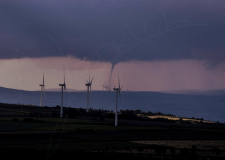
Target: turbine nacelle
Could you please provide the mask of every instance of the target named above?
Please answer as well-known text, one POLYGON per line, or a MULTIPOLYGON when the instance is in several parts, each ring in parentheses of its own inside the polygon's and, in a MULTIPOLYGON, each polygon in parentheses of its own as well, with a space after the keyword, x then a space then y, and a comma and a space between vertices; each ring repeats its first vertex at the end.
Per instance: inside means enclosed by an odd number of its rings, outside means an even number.
MULTIPOLYGON (((91 81, 90 78, 90 73, 89 76, 89 81, 87 80, 86 79, 87 83, 85 84, 87 87, 87 113, 89 109, 89 88, 90 90, 91 91, 91 86, 94 76, 93 77, 91 81)), ((91 96, 92 96, 92 92, 91 92, 91 96)))
POLYGON ((91 83, 87 83, 84 85, 88 86, 91 86, 91 83))
POLYGON ((114 86, 113 90, 116 91, 118 90, 119 91, 122 89, 120 88, 115 88, 114 86))
POLYGON ((88 86, 91 86, 94 76, 93 77, 91 81, 90 78, 90 74, 89 76, 89 80, 90 81, 86 80, 88 82, 84 85, 88 86))
POLYGON ((89 77, 89 81, 85 80, 88 82, 85 84, 89 89, 89 86, 91 91, 91 87, 94 76, 93 77, 91 81, 90 78, 90 74, 89 77))
POLYGON ((59 84, 59 86, 60 86, 66 91, 67 91, 66 88, 66 84, 59 84))

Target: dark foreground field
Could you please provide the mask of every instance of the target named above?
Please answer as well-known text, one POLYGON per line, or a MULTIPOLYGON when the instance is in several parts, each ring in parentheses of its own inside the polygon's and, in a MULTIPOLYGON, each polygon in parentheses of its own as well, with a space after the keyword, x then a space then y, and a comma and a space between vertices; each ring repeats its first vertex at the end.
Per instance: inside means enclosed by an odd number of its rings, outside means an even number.
POLYGON ((145 113, 138 110, 134 111, 121 111, 119 115, 117 128, 114 125, 114 115, 111 111, 96 110, 92 110, 88 113, 83 109, 78 109, 64 108, 65 118, 59 118, 60 107, 43 107, 20 105, 0 104, 0 137, 1 155, 20 157, 39 158, 47 157, 58 158, 76 158, 80 157, 87 158, 117 158, 158 159, 220 159, 225 159, 225 125, 220 123, 214 123, 192 118, 193 119, 183 118, 177 118, 172 115, 165 115, 161 113, 145 113))

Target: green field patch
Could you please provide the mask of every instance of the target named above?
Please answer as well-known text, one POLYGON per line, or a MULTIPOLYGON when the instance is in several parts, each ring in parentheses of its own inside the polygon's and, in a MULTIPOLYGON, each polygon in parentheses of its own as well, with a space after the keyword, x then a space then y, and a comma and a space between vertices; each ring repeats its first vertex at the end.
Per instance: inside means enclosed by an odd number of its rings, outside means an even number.
POLYGON ((12 121, 0 121, 0 132, 7 131, 15 131, 27 129, 39 127, 44 126, 50 125, 46 123, 42 123, 36 122, 38 123, 26 122, 18 122, 14 121, 16 122, 12 121))
POLYGON ((6 116, 23 116, 24 114, 25 113, 18 112, 4 111, 0 111, 0 115, 3 116, 1 115, 6 116))
POLYGON ((152 141, 131 141, 134 143, 144 144, 148 145, 161 146, 165 146, 179 148, 181 149, 185 147, 191 149, 194 144, 198 149, 205 150, 209 150, 213 148, 218 147, 222 150, 224 150, 225 148, 224 144, 225 141, 219 140, 156 140, 152 141))
POLYGON ((51 154, 54 154, 54 151, 58 150, 62 150, 81 151, 102 151, 121 150, 136 149, 140 147, 145 147, 148 145, 138 143, 128 142, 123 142, 114 141, 110 142, 81 142, 63 143, 56 143, 38 144, 20 145, 16 145, 4 146, 1 147, 5 148, 20 148, 29 149, 33 148, 34 149, 45 150, 51 154))
POLYGON ((67 118, 63 118, 49 117, 19 117, 15 116, 13 117, 0 117, 0 121, 12 121, 13 119, 17 119, 19 121, 23 121, 24 119, 25 118, 31 118, 36 120, 43 121, 47 123, 76 123, 80 124, 87 123, 99 123, 106 124, 110 122, 106 122, 97 120, 91 120, 81 119, 67 118))
POLYGON ((1 111, 7 111, 12 112, 25 113, 31 113, 29 112, 19 110, 15 110, 11 109, 0 108, 1 111))
POLYGON ((185 129, 188 130, 199 131, 206 132, 219 133, 225 133, 225 130, 223 129, 215 129, 211 128, 213 129, 201 128, 187 128, 189 129, 185 129))
POLYGON ((105 124, 103 123, 109 123, 107 122, 94 120, 82 119, 66 118, 62 118, 58 117, 60 118, 50 117, 35 117, 35 119, 44 120, 46 122, 52 122, 59 123, 57 122, 66 123, 101 123, 105 124))
POLYGON ((115 127, 115 126, 102 125, 98 125, 80 124, 53 124, 55 125, 39 127, 29 129, 29 130, 36 131, 76 131, 80 130, 87 131, 85 130, 100 131, 110 131, 127 130, 136 130, 159 129, 163 129, 165 128, 153 127, 139 127, 123 126, 119 126, 115 127))

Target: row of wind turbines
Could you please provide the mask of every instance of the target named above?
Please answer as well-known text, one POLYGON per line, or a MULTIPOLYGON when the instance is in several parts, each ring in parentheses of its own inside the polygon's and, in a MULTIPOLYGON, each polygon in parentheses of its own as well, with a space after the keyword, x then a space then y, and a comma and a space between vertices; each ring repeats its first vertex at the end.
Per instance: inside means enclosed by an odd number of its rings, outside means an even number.
MULTIPOLYGON (((120 96, 120 97, 120 101, 121 99, 120 93, 121 94, 120 82, 119 77, 119 73, 118 75, 118 88, 117 88, 114 86, 113 90, 116 91, 116 98, 115 115, 115 126, 119 125, 118 124, 118 117, 117 113, 118 101, 118 96, 120 96)), ((62 87, 61 94, 61 107, 60 116, 62 119, 63 115, 63 92, 66 91, 65 74, 64 72, 64 83, 58 85, 62 87)), ((90 81, 90 73, 89 76, 89 81, 87 80, 86 79, 87 83, 85 84, 87 87, 87 113, 89 110, 89 91, 91 91, 91 88, 92 82, 94 78, 94 76, 90 81)), ((44 75, 43 73, 43 84, 38 85, 41 86, 41 92, 40 107, 42 107, 43 97, 43 93, 44 91, 44 96, 46 96, 45 92, 44 75)), ((103 86, 103 90, 104 92, 105 88, 108 89, 108 86, 104 85, 103 86)))

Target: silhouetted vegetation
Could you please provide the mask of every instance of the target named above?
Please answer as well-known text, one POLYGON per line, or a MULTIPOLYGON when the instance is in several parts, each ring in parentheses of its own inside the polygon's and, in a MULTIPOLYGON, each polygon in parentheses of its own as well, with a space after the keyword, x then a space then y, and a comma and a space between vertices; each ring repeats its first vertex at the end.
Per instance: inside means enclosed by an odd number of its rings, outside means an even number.
MULTIPOLYGON (((167 116, 173 118, 177 117, 176 116, 171 114, 166 114, 159 112, 154 113, 150 111, 145 112, 139 109, 135 110, 131 110, 125 109, 127 110, 120 110, 120 112, 118 112, 118 119, 136 120, 145 121, 157 122, 180 123, 191 124, 191 122, 189 121, 183 120, 184 117, 180 117, 180 121, 172 120, 167 119, 169 118, 156 118, 152 119, 148 117, 151 116, 167 116)), ((22 113, 23 113, 24 116, 35 117, 60 117, 60 110, 62 108, 58 105, 54 107, 50 107, 46 106, 43 107, 31 105, 15 104, 7 104, 1 103, 0 106, 3 108, 13 108, 18 111, 22 113)), ((90 108, 88 113, 87 111, 86 113, 86 109, 82 108, 63 107, 64 118, 65 117, 72 118, 76 118, 80 116, 85 117, 92 117, 95 119, 103 121, 103 120, 107 118, 112 119, 116 118, 115 117, 114 111, 110 110, 112 111, 101 109, 96 109, 90 108)), ((191 119, 195 120, 199 120, 195 122, 198 123, 204 124, 204 119, 202 118, 196 118, 192 117, 191 119)), ((223 124, 218 121, 216 123, 220 125, 223 124)))
POLYGON ((67 114, 69 118, 77 118, 75 117, 80 115, 79 111, 76 110, 78 109, 70 108, 69 109, 67 114))
POLYGON ((221 150, 218 148, 220 147, 216 147, 210 150, 217 155, 216 156, 216 158, 219 154, 220 156, 221 150))
POLYGON ((24 122, 46 122, 44 120, 40 120, 31 118, 24 118, 24 122))
POLYGON ((20 121, 16 118, 13 118, 13 121, 20 121))
MULTIPOLYGON (((64 150, 47 150, 41 149, 39 150, 35 149, 15 148, 0 148, 2 157, 15 158, 21 157, 25 158, 29 158, 35 156, 35 158, 52 158, 63 159, 70 158, 75 156, 78 157, 82 157, 82 159, 113 159, 117 158, 122 159, 141 159, 162 160, 174 160, 187 159, 191 158, 191 160, 196 160, 199 158, 197 157, 193 157, 186 149, 182 149, 181 153, 177 156, 172 157, 164 156, 155 156, 143 154, 138 154, 138 155, 131 152, 128 153, 108 152, 109 148, 107 145, 105 148, 106 152, 102 151, 103 152, 96 152, 84 151, 84 152, 64 150)), ((139 152, 143 151, 140 147, 139 152)), ((117 149, 114 145, 113 149, 117 149)))
POLYGON ((157 147, 155 149, 155 153, 158 155, 165 155, 166 151, 166 147, 162 146, 157 147))
POLYGON ((142 152, 144 151, 144 148, 142 147, 138 147, 137 151, 141 153, 142 152))

